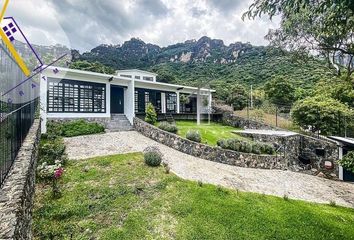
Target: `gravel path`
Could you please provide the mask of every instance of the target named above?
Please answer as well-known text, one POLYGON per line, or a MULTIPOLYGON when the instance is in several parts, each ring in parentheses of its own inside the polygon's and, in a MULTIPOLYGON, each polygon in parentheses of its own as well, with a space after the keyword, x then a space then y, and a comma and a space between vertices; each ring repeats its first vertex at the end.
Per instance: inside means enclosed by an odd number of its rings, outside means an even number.
POLYGON ((350 207, 354 207, 354 184, 329 180, 304 174, 287 171, 245 168, 228 165, 205 160, 185 154, 154 141, 134 131, 126 132, 114 132, 96 135, 82 136, 64 139, 67 146, 67 152, 70 159, 81 159, 98 156, 141 151, 148 146, 158 146, 164 155, 164 160, 169 164, 172 172, 185 179, 198 180, 204 182, 238 189, 242 191, 247 191, 268 194, 282 197, 286 195, 290 198, 322 203, 328 203, 333 200, 339 205, 350 207))

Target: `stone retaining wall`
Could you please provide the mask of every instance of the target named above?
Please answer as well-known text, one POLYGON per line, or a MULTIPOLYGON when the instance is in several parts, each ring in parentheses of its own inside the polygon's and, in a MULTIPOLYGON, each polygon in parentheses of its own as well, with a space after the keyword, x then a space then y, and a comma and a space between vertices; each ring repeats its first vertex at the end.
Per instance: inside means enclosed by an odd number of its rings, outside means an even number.
POLYGON ((288 159, 274 155, 260 155, 248 153, 244 153, 213 147, 203 144, 194 142, 176 135, 162 130, 150 124, 149 124, 138 118, 134 118, 134 127, 137 131, 154 140, 177 150, 190 155, 212 161, 233 165, 242 167, 246 167, 270 169, 286 169, 289 167, 290 163, 288 159))
POLYGON ((76 121, 82 119, 83 119, 88 122, 98 123, 101 124, 106 127, 111 121, 111 118, 109 117, 103 117, 91 118, 93 117, 88 118, 84 117, 86 118, 48 118, 47 120, 48 122, 51 121, 63 123, 66 122, 76 121))
POLYGON ((32 210, 35 185, 35 173, 38 151, 38 144, 40 137, 40 120, 35 120, 15 160, 12 168, 0 191, 0 239, 32 239, 31 227, 32 223, 32 210))
POLYGON ((338 158, 338 148, 334 142, 327 141, 300 134, 288 136, 270 135, 266 134, 243 132, 238 132, 239 135, 249 138, 255 141, 262 142, 270 143, 279 146, 279 151, 282 156, 287 158, 291 161, 295 161, 301 157, 305 157, 310 161, 308 165, 299 163, 300 169, 297 171, 306 171, 314 175, 323 174, 327 177, 332 178, 338 178, 338 166, 337 162, 338 158), (333 168, 329 169, 325 168, 325 161, 332 162, 333 168), (323 154, 322 156, 321 151, 323 154))

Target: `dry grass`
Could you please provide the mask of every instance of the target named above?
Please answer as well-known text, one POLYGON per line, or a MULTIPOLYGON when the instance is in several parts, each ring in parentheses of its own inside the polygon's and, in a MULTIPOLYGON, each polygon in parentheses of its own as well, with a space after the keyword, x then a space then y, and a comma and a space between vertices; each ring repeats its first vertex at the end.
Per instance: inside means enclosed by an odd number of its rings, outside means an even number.
POLYGON ((241 117, 248 118, 248 115, 251 120, 252 120, 260 122, 276 127, 278 127, 289 130, 295 131, 299 128, 289 119, 284 118, 279 115, 276 119, 276 114, 273 114, 267 113, 260 109, 256 109, 250 110, 247 114, 247 109, 245 109, 240 111, 235 111, 236 115, 241 117))

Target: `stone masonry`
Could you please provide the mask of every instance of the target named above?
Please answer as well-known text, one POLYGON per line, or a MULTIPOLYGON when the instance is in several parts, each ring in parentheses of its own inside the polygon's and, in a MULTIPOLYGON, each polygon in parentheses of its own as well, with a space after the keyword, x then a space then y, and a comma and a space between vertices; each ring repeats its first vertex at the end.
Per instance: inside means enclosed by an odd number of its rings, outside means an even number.
POLYGON ((149 124, 138 118, 134 118, 134 126, 135 130, 148 137, 158 142, 182 152, 190 155, 212 161, 243 167, 247 167, 269 169, 287 169, 289 163, 287 159, 274 155, 261 155, 249 153, 245 153, 228 150, 217 147, 207 146, 209 145, 194 142, 180 137, 180 136, 162 130, 150 124, 149 124))
POLYGON ((32 239, 31 227, 32 223, 32 214, 33 200, 35 188, 35 173, 38 151, 38 144, 40 137, 40 120, 35 120, 28 134, 27 135, 10 171, 8 176, 0 190, 0 239, 32 239))
POLYGON ((249 153, 245 153, 228 150, 210 146, 203 144, 194 142, 176 135, 162 130, 145 122, 138 118, 134 118, 134 126, 135 130, 154 140, 184 153, 197 157, 212 161, 243 167, 270 169, 278 169, 296 171, 300 171, 308 174, 315 175, 322 173, 324 177, 336 178, 338 172, 335 160, 337 155, 337 149, 335 145, 309 137, 301 135, 295 135, 284 138, 283 137, 267 136, 270 139, 267 139, 263 136, 247 136, 256 141, 272 143, 284 148, 275 155, 261 155, 249 153), (310 164, 302 164, 299 159, 305 148, 311 153, 310 160, 310 164), (331 169, 325 169, 324 162, 329 159, 334 167, 331 169), (316 149, 320 149, 325 152, 324 156, 319 156, 315 155, 316 149))

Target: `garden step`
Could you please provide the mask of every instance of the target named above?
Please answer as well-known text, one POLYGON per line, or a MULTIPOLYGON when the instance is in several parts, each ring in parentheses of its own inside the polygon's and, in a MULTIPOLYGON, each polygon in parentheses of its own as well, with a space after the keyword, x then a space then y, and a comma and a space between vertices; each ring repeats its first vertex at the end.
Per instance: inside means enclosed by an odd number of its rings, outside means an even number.
POLYGON ((126 116, 123 114, 112 114, 111 117, 111 121, 109 121, 106 125, 106 130, 107 132, 126 131, 132 130, 133 128, 126 116))

